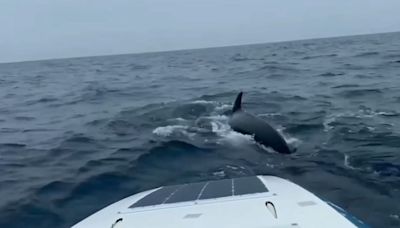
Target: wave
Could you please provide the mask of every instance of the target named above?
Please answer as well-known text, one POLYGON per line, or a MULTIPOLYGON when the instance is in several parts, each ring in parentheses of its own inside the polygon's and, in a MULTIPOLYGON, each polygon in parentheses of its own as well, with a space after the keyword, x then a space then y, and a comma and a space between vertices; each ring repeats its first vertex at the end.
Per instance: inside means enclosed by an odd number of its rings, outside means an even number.
POLYGON ((157 128, 153 130, 153 134, 164 137, 168 137, 174 134, 181 134, 190 138, 192 138, 195 134, 188 131, 189 127, 190 126, 178 125, 168 125, 170 126, 157 127, 157 128))
POLYGON ((375 51, 371 51, 369 52, 365 52, 354 55, 354 57, 369 57, 379 55, 380 53, 375 51))
POLYGON ((215 106, 215 111, 219 112, 224 111, 228 111, 229 109, 229 112, 232 108, 232 104, 222 104, 218 106, 215 106))
POLYGON ((256 116, 263 117, 269 117, 282 116, 282 114, 280 113, 261 113, 263 114, 259 114, 256 116))
POLYGON ((344 154, 344 158, 343 163, 344 161, 344 166, 350 169, 359 169, 351 165, 350 158, 350 156, 346 154, 344 154))
POLYGON ((251 136, 246 135, 233 131, 230 127, 228 123, 229 117, 222 115, 216 115, 212 116, 204 116, 197 119, 193 122, 188 125, 171 125, 154 128, 153 132, 155 135, 168 138, 169 137, 181 137, 188 138, 193 140, 197 137, 203 138, 203 141, 210 142, 215 142, 218 144, 225 143, 229 143, 234 145, 238 145, 246 143, 252 142, 253 140, 251 136))
POLYGON ((322 55, 318 55, 310 56, 306 56, 301 59, 305 60, 314 59, 323 58, 327 58, 336 57, 339 55, 335 54, 326 54, 322 55))
POLYGON ((368 96, 374 96, 383 94, 383 91, 380 89, 355 89, 353 90, 347 90, 339 93, 340 96, 348 98, 352 98, 368 96))
POLYGON ((369 165, 371 165, 371 169, 375 171, 379 176, 395 176, 400 177, 400 164, 394 164, 389 162, 385 162, 381 161, 383 162, 376 162, 369 165))
POLYGON ((213 118, 214 120, 215 121, 211 122, 212 130, 214 133, 221 137, 221 138, 218 142, 218 143, 222 143, 227 142, 233 145, 239 145, 251 143, 255 143, 253 137, 249 135, 245 135, 232 130, 230 126, 225 122, 229 118, 221 116, 217 116, 213 118))
POLYGON ((140 155, 136 161, 135 169, 138 170, 147 169, 145 170, 153 169, 163 167, 168 167, 176 169, 182 168, 182 164, 188 164, 189 161, 194 162, 199 158, 206 159, 201 157, 205 156, 211 152, 212 150, 208 148, 204 148, 196 146, 190 143, 180 140, 172 140, 163 142, 150 149, 147 153, 140 155))
POLYGON ((52 105, 54 105, 54 103, 59 102, 60 102, 59 98, 48 96, 44 96, 46 97, 42 97, 29 100, 28 99, 25 103, 26 105, 30 105, 43 104, 50 103, 52 105))
POLYGON ((191 102, 193 104, 213 104, 216 102, 214 101, 200 100, 196 100, 191 102))
POLYGON ((331 87, 337 89, 342 88, 356 88, 361 86, 357 84, 343 84, 341 85, 333 86, 331 87))
POLYGON ((252 58, 246 57, 239 53, 236 54, 232 57, 231 58, 232 61, 236 62, 251 61, 255 60, 259 60, 260 61, 265 59, 261 58, 252 58))
POLYGON ((174 108, 172 115, 178 117, 186 119, 194 119, 207 114, 214 109, 214 105, 211 103, 190 103, 188 104, 184 104, 174 108))
POLYGON ((341 72, 336 72, 338 73, 332 72, 327 72, 319 74, 319 76, 326 77, 333 77, 345 75, 345 73, 341 72))
POLYGON ((130 70, 135 71, 147 70, 151 68, 151 67, 147 65, 131 64, 128 66, 130 69, 130 70))
POLYGON ((178 122, 185 122, 189 121, 185 119, 180 117, 176 117, 178 118, 174 118, 170 119, 170 120, 178 122))
MULTIPOLYGON (((393 50, 391 51, 396 53, 391 54, 387 54, 383 56, 383 58, 387 58, 394 59, 392 58, 399 59, 400 59, 400 52, 399 54, 398 50, 393 50)), ((389 50, 388 53, 390 52, 389 50)))
POLYGON ((1 143, 0 146, 0 148, 6 147, 7 148, 23 148, 27 146, 26 144, 18 143, 1 143))
MULTIPOLYGON (((352 112, 348 111, 348 112, 337 113, 331 114, 326 116, 322 124, 325 132, 332 130, 335 126, 340 125, 349 125, 349 121, 353 122, 354 124, 358 123, 355 120, 361 121, 366 118, 370 119, 376 117, 396 117, 400 116, 400 113, 392 111, 384 111, 374 110, 363 108, 361 109, 360 109, 356 112, 352 112)), ((370 130, 371 130, 375 129, 371 126, 366 125, 368 126, 365 127, 370 130)))
POLYGON ((291 124, 286 127, 286 130, 294 134, 298 134, 309 131, 313 131, 321 129, 325 128, 324 127, 323 123, 298 123, 294 124, 291 124))
POLYGON ((32 121, 36 119, 35 117, 27 116, 18 116, 14 117, 15 120, 22 121, 32 121))
MULTIPOLYGON (((281 65, 269 64, 265 64, 265 65, 258 68, 258 71, 270 71, 274 72, 279 71, 292 72, 296 72, 299 71, 295 68, 290 67, 280 64, 281 65)), ((281 75, 279 76, 283 76, 285 75, 281 75)))
POLYGON ((22 200, 18 202, 14 202, 8 206, 8 210, 0 209, 0 226, 3 227, 59 227, 63 226, 65 222, 62 215, 58 213, 47 203, 43 205, 32 198, 28 200, 22 200))
POLYGON ((282 127, 278 127, 277 130, 283 137, 288 145, 292 146, 292 147, 296 148, 303 142, 300 139, 290 135, 287 133, 285 133, 286 128, 282 127))
POLYGON ((400 177, 400 164, 392 163, 393 162, 378 161, 374 161, 374 159, 368 160, 365 158, 358 157, 354 157, 354 158, 349 155, 345 154, 344 163, 345 167, 362 172, 366 172, 372 174, 377 175, 381 177, 392 177, 390 176, 400 177))

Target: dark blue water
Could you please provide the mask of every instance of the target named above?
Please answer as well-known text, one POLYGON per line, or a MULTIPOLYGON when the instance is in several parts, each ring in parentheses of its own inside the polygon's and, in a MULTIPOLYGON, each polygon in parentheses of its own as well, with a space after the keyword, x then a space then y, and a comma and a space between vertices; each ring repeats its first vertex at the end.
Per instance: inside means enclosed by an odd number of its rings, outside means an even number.
POLYGON ((399 227, 400 220, 400 33, 290 42, 271 44, 147 54, 67 59, 7 64, 0 64, 0 227, 68 227, 105 206, 126 196, 161 185, 260 174, 270 174, 287 178, 345 209, 375 227, 399 227), (227 124, 227 116, 236 95, 239 90, 244 90, 244 108, 266 120, 281 131, 292 147, 298 148, 293 155, 280 155, 257 145, 251 138, 232 131, 227 124))

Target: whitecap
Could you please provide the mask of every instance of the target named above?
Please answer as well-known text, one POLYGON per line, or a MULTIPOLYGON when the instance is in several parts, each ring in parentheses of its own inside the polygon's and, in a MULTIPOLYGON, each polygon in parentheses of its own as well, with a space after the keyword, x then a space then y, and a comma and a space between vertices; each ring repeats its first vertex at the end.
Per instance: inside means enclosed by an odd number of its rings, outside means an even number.
POLYGON ((187 131, 189 128, 188 126, 180 125, 168 125, 170 126, 157 127, 157 128, 153 130, 153 134, 164 137, 167 137, 171 135, 175 132, 177 132, 181 133, 190 137, 192 137, 194 134, 187 131))
POLYGON ((283 132, 286 129, 282 126, 279 126, 277 129, 277 130, 284 139, 286 142, 286 143, 295 147, 298 147, 302 142, 301 140, 297 138, 287 134, 283 132))
POLYGON ((399 113, 392 111, 377 111, 366 109, 368 110, 360 110, 358 111, 358 115, 356 115, 356 117, 363 118, 371 118, 377 116, 389 116, 387 117, 398 116, 399 114, 399 113))
POLYGON ((230 110, 232 107, 232 105, 224 104, 220 105, 215 107, 215 111, 221 111, 230 110))
POLYGON ((327 132, 333 129, 334 127, 330 125, 335 122, 337 118, 337 116, 330 116, 323 121, 324 131, 327 132))
POLYGON ((255 143, 255 142, 252 136, 248 135, 246 135, 236 132, 232 130, 228 132, 225 134, 221 136, 223 136, 225 141, 227 141, 232 144, 235 145, 240 145, 244 144, 255 143))
POLYGON ((263 150, 269 153, 275 154, 276 153, 277 153, 275 150, 270 147, 265 146, 259 143, 256 143, 257 146, 263 150))
POLYGON ((268 117, 281 116, 281 114, 279 113, 261 113, 263 114, 259 114, 256 116, 263 117, 268 117))
POLYGON ((397 116, 400 114, 396 112, 389 112, 379 111, 381 112, 376 112, 377 115, 388 116, 397 116))
POLYGON ((354 113, 355 112, 347 112, 332 114, 328 115, 323 122, 324 129, 325 133, 333 129, 332 123, 336 122, 338 118, 345 117, 365 118, 372 118, 378 116, 396 116, 400 114, 393 112, 378 111, 361 109, 354 113))
POLYGON ((274 169, 275 167, 275 165, 270 163, 266 163, 266 166, 269 168, 274 169))
POLYGON ((238 170, 240 168, 232 165, 226 165, 226 168, 234 170, 238 170))
POLYGON ((359 118, 368 117, 372 117, 370 116, 362 113, 362 110, 359 110, 358 113, 346 112, 340 113, 336 113, 328 115, 323 122, 324 130, 326 133, 334 128, 331 124, 337 121, 338 118, 345 117, 354 117, 359 118))
POLYGON ((214 101, 199 100, 194 100, 196 101, 192 101, 191 104, 214 104, 214 101))
POLYGON ((367 129, 371 132, 375 130, 375 128, 373 127, 368 126, 367 129))
POLYGON ((221 177, 225 177, 226 175, 224 171, 222 170, 223 171, 219 171, 213 172, 213 175, 216 176, 221 177))
POLYGON ((247 143, 252 142, 254 141, 252 136, 248 135, 245 135, 235 131, 229 126, 228 121, 229 117, 221 115, 215 115, 217 116, 213 116, 207 117, 212 120, 210 124, 211 124, 211 131, 221 137, 223 141, 226 141, 234 145, 238 145, 247 143))
POLYGON ((346 154, 344 154, 344 166, 346 167, 355 170, 353 169, 358 169, 358 170, 361 168, 357 168, 351 165, 350 162, 350 156, 346 154))
POLYGON ((188 121, 186 119, 179 117, 172 119, 179 122, 183 122, 188 121))
POLYGON ((206 117, 206 118, 211 120, 224 122, 224 123, 228 124, 227 123, 229 119, 229 117, 225 115, 214 115, 216 116, 212 116, 206 117))

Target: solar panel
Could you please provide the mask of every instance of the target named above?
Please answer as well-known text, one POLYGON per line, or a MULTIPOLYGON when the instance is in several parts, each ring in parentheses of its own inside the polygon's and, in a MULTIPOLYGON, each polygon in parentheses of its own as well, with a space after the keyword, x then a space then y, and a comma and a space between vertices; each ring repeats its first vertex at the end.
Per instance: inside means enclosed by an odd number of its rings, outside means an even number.
POLYGON ((264 184, 255 176, 253 177, 245 177, 233 179, 234 183, 234 195, 242 195, 247 194, 258 193, 267 192, 268 190, 264 184))
POLYGON ((208 184, 199 198, 200 199, 207 199, 225 197, 234 195, 232 193, 232 179, 223 179, 225 180, 212 181, 208 184))
POLYGON ((268 192, 268 190, 258 177, 254 176, 255 177, 245 177, 233 179, 228 179, 213 181, 188 184, 171 186, 163 187, 149 194, 133 204, 130 208, 150 206, 175 203, 218 198, 223 197, 233 196, 257 193, 268 192))
POLYGON ((151 206, 161 204, 173 193, 179 188, 182 186, 180 185, 176 185, 174 186, 167 186, 153 192, 144 197, 132 205, 130 208, 137 207, 151 206))
POLYGON ((205 186, 206 182, 199 182, 201 183, 188 184, 181 188, 170 197, 165 203, 173 203, 190 201, 197 200, 198 197, 200 193, 204 186, 205 186))

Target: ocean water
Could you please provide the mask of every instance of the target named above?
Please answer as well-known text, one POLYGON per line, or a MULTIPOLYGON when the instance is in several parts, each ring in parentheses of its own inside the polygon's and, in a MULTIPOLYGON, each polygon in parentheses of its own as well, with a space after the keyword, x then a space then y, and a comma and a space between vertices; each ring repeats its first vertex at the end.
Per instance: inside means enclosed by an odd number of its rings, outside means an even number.
POLYGON ((161 185, 261 174, 271 174, 286 178, 305 187, 319 196, 344 208, 373 227, 400 227, 400 33, 374 35, 183 51, 0 64, 0 227, 68 227, 105 206, 126 196, 161 185), (252 138, 232 131, 227 122, 233 100, 239 91, 244 91, 243 105, 246 110, 264 119, 279 130, 296 152, 290 155, 278 154, 256 144, 252 138))

